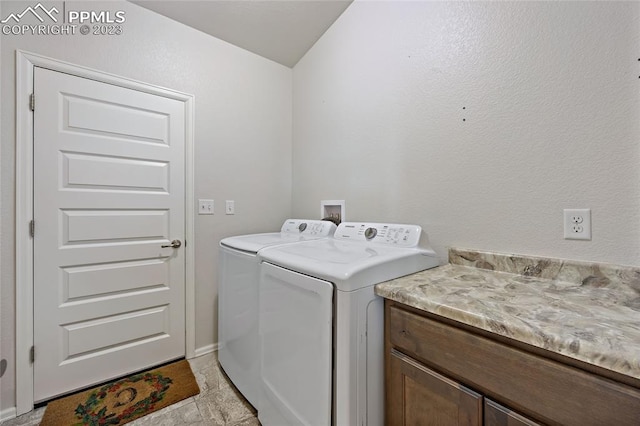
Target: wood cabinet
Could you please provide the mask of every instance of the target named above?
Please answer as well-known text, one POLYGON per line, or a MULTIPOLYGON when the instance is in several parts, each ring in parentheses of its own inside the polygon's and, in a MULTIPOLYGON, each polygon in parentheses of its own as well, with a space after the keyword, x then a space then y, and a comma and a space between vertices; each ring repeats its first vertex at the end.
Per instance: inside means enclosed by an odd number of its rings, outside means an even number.
POLYGON ((386 424, 391 426, 402 425, 438 426, 461 425, 519 426, 541 424, 574 426, 605 425, 640 425, 640 388, 579 368, 524 346, 473 328, 386 299, 385 304, 385 348, 386 424))
POLYGON ((528 419, 517 413, 485 397, 484 404, 484 424, 487 426, 535 426, 540 424, 528 419))
POLYGON ((389 393, 391 400, 389 405, 391 424, 406 425, 467 425, 474 426, 482 424, 483 400, 481 395, 441 375, 399 352, 392 350, 390 356, 391 381, 388 385, 389 393))

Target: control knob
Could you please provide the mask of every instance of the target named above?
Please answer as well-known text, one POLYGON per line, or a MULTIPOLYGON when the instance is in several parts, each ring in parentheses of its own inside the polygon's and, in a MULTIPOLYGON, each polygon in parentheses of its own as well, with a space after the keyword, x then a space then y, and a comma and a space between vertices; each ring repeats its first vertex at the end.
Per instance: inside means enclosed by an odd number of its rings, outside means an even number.
POLYGON ((366 229, 364 234, 366 239, 369 240, 373 239, 377 234, 377 229, 371 227, 366 229))

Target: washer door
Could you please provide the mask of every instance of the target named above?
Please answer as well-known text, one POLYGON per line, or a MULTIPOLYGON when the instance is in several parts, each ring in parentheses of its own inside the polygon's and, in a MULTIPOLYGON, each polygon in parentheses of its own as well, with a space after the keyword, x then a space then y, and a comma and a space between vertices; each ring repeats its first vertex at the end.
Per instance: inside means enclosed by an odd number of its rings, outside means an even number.
POLYGON ((259 323, 261 350, 261 391, 258 404, 258 418, 263 426, 305 425, 322 426, 331 424, 332 378, 332 333, 333 287, 331 283, 304 275, 263 262, 260 267, 260 284, 259 323))

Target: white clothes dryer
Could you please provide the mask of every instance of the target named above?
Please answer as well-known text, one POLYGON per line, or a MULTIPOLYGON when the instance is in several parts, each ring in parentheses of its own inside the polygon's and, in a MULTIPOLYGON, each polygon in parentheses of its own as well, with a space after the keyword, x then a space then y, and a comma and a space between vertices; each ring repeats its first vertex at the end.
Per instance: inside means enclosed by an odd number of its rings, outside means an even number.
POLYGON ((259 382, 258 299, 259 262, 256 254, 264 248, 329 237, 336 230, 336 225, 329 221, 289 219, 282 226, 280 232, 245 235, 226 238, 220 241, 218 292, 218 359, 225 372, 238 389, 252 405, 256 408, 259 382))
POLYGON ((373 293, 375 284, 437 266, 440 262, 433 250, 419 246, 421 227, 413 225, 366 223, 341 223, 332 238, 261 250, 257 256, 262 260, 260 267, 260 361, 261 391, 258 400, 258 418, 263 426, 305 425, 318 426, 382 426, 384 422, 384 320, 383 299, 373 293))

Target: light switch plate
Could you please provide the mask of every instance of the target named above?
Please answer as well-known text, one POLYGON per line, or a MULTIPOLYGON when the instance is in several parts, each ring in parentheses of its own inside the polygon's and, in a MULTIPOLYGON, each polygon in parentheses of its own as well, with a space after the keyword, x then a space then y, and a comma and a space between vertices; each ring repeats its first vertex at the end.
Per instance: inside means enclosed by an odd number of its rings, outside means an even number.
POLYGON ((198 202, 198 214, 201 215, 213 215, 214 213, 214 200, 210 199, 199 199, 198 202))
POLYGON ((226 200, 226 202, 225 213, 228 215, 234 215, 235 213, 235 204, 234 200, 226 200))

